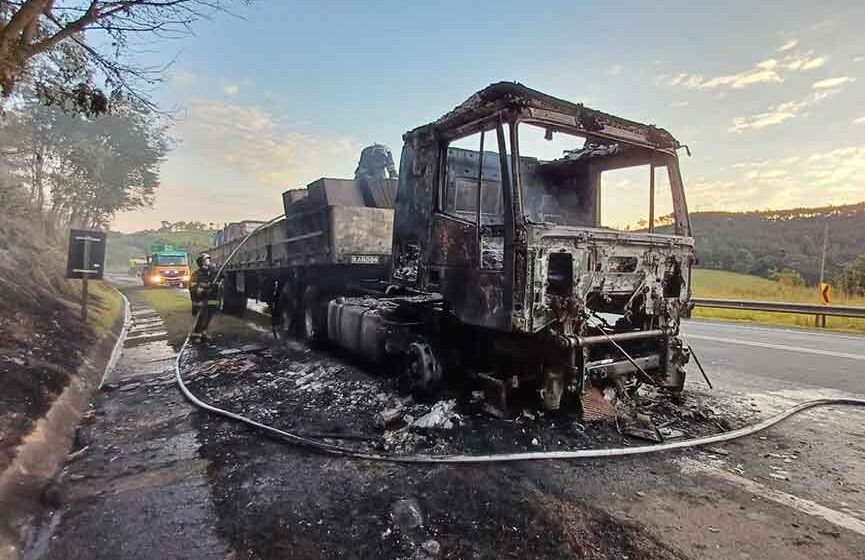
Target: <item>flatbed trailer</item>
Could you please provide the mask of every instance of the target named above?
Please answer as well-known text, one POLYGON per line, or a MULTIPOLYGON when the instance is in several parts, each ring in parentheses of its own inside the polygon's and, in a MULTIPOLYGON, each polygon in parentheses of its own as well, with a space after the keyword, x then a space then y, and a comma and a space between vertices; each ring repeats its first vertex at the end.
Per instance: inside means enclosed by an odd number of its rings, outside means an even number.
MULTIPOLYGON (((318 180, 306 188, 283 193, 285 218, 255 232, 226 268, 224 310, 241 313, 249 296, 270 303, 275 331, 287 335, 301 334, 312 342, 327 341, 372 362, 390 365, 415 395, 433 395, 446 380, 482 386, 489 401, 502 408, 517 394, 534 393, 547 409, 571 408, 591 417, 614 413, 615 402, 626 403, 646 383, 676 398, 682 392, 689 353, 679 336, 679 322, 691 312, 690 270, 696 258, 677 154, 680 144, 667 130, 603 113, 505 81, 482 90, 438 120, 405 133, 398 179, 318 180), (634 193, 613 196, 617 183, 612 179, 620 169, 639 172, 646 182, 636 197, 646 208, 646 217, 637 228, 608 221, 608 211, 634 203, 634 193), (664 233, 655 230, 657 197, 665 194, 669 204, 663 221, 664 233)), ((217 263, 225 261, 238 240, 227 239, 212 252, 217 263)))
MULTIPOLYGON (((287 191, 283 197, 285 217, 267 226, 256 229, 225 269, 223 308, 228 313, 243 313, 249 297, 270 303, 280 331, 287 334, 302 334, 313 340, 325 334, 314 330, 323 320, 322 300, 332 295, 344 295, 357 292, 360 287, 387 280, 390 269, 394 198, 397 184, 393 179, 355 181, 351 180, 322 178, 304 188, 287 191)), ((227 239, 210 252, 215 264, 221 265, 245 236, 245 232, 227 239)))

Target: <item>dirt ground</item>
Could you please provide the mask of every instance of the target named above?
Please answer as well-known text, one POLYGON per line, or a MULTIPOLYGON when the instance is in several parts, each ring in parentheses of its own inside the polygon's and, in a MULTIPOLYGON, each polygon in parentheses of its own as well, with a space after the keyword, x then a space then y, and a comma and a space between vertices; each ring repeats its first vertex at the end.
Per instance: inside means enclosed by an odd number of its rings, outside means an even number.
MULTIPOLYGON (((60 242, 43 231, 38 220, 26 220, 0 212, 0 289, 4 290, 0 303, 0 473, 8 466, 13 457, 14 449, 36 420, 44 414, 52 401, 67 385, 69 378, 81 365, 84 354, 96 339, 93 330, 82 328, 79 315, 76 286, 63 279, 65 258, 60 242)), ((95 309, 107 304, 95 289, 92 302, 95 309)))

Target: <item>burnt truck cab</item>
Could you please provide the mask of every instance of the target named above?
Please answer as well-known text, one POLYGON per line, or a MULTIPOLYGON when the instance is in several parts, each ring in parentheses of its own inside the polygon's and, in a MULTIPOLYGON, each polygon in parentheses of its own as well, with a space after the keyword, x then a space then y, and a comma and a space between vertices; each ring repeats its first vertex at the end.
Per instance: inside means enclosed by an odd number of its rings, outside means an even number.
POLYGON ((438 294, 453 325, 437 328, 440 347, 460 346, 459 360, 504 391, 535 380, 547 409, 558 409, 563 398, 584 398, 591 389, 629 390, 647 382, 676 394, 682 390, 688 353, 678 336, 680 319, 688 315, 694 246, 677 155, 680 143, 662 128, 626 120, 553 97, 515 83, 498 83, 487 87, 438 120, 405 133, 395 208, 391 283, 414 293, 438 294))

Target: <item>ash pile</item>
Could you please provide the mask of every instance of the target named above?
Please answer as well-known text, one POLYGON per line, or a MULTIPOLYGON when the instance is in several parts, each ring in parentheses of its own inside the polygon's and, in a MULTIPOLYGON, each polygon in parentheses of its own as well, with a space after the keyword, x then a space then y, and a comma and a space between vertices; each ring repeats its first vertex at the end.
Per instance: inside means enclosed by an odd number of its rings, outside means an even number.
POLYGON ((640 445, 724 432, 745 423, 749 415, 736 412, 729 399, 692 390, 682 403, 676 403, 648 386, 626 396, 612 392, 587 394, 583 400, 584 415, 580 418, 574 413, 549 413, 529 407, 502 413, 487 405, 483 390, 465 394, 446 394, 434 402, 418 402, 400 391, 396 380, 346 363, 333 356, 313 351, 297 343, 284 346, 250 345, 220 352, 212 349, 196 350, 184 366, 184 377, 193 392, 209 403, 293 433, 367 452, 403 454, 482 453, 582 449, 605 446, 640 445))

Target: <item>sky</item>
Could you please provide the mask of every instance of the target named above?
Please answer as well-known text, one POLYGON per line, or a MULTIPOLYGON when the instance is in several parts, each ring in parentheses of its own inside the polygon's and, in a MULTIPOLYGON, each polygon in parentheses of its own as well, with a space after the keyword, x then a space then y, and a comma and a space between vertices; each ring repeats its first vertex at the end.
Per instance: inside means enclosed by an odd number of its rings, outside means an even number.
POLYGON ((679 154, 690 210, 757 210, 860 202, 865 199, 865 14, 860 1, 659 2, 499 1, 378 2, 257 0, 250 6, 233 8, 236 16, 221 14, 196 25, 194 38, 149 43, 134 56, 144 64, 173 63, 153 95, 160 105, 175 110, 171 133, 177 144, 164 163, 154 208, 119 214, 111 226, 119 231, 157 227, 162 220, 216 222, 271 218, 282 211, 281 193, 321 177, 352 177, 361 148, 376 141, 390 146, 398 159, 403 132, 436 119, 491 82, 516 81, 549 94, 627 118, 661 126, 690 148, 692 155, 679 154))

